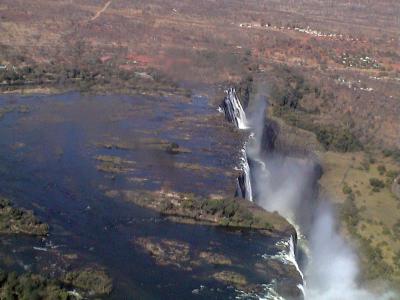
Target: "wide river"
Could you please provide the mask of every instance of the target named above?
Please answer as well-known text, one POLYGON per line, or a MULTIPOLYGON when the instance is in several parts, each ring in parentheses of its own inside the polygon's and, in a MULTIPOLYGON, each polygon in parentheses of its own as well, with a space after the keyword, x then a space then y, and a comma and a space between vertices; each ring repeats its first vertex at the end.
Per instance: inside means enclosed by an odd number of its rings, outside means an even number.
POLYGON ((202 251, 210 251, 228 256, 233 262, 227 269, 246 275, 252 282, 267 283, 278 275, 265 270, 261 273, 254 272, 256 263, 263 260, 262 254, 276 254, 275 241, 249 232, 238 233, 215 227, 187 225, 172 223, 156 213, 105 195, 104 191, 110 189, 142 189, 155 190, 164 189, 195 193, 206 196, 212 194, 233 195, 235 186, 234 168, 237 164, 241 144, 233 131, 204 96, 196 95, 189 99, 139 96, 135 97, 114 95, 95 96, 67 93, 53 96, 41 95, 30 96, 8 95, 0 96, 0 108, 11 110, 0 119, 0 195, 8 197, 17 205, 32 210, 51 227, 50 235, 42 239, 16 236, 1 237, 0 246, 0 263, 2 268, 20 271, 29 270, 57 277, 65 271, 84 266, 97 265, 104 267, 113 279, 114 289, 108 299, 185 299, 195 297, 211 299, 233 299, 237 294, 234 288, 216 281, 211 276, 221 268, 217 265, 202 264, 189 270, 173 266, 161 266, 133 241, 139 238, 166 239, 188 244, 193 257, 202 251), (131 168, 115 173, 99 172, 96 157, 101 155, 117 157, 130 163, 131 168), (176 142, 184 152, 174 156, 159 145, 176 142))

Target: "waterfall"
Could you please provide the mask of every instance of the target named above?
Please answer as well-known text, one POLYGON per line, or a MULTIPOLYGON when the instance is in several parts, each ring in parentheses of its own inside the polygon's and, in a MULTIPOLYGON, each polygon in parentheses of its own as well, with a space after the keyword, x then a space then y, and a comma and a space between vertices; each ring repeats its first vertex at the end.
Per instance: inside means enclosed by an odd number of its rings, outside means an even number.
POLYGON ((243 172, 244 188, 245 186, 244 193, 244 198, 249 201, 253 202, 253 195, 251 182, 250 167, 248 161, 246 150, 246 145, 242 150, 241 164, 243 172))
MULTIPOLYGON (((219 110, 225 113, 225 119, 234 124, 237 128, 242 129, 246 129, 248 128, 246 115, 241 104, 234 88, 230 88, 225 91, 226 95, 222 104, 219 110)), ((238 177, 238 183, 237 187, 236 196, 240 196, 246 199, 246 200, 253 201, 253 195, 251 183, 251 179, 250 168, 247 156, 247 147, 245 144, 241 152, 242 155, 240 159, 240 163, 241 169, 243 173, 238 177)))
MULTIPOLYGON (((250 126, 245 113, 234 88, 231 88, 226 91, 226 96, 219 110, 225 113, 225 118, 239 129, 247 129, 251 128, 252 132, 250 134, 249 140, 244 146, 242 150, 241 163, 241 169, 243 173, 238 177, 238 185, 236 195, 241 196, 249 201, 253 201, 253 192, 251 178, 251 171, 249 161, 250 159, 261 171, 256 173, 260 176, 259 180, 267 180, 270 176, 270 172, 261 156, 261 146, 262 134, 265 123, 265 118, 266 104, 256 111, 254 119, 252 123, 257 123, 250 126)), ((297 263, 295 252, 295 243, 294 238, 292 235, 288 241, 280 241, 277 246, 283 249, 277 255, 267 258, 274 259, 279 259, 282 263, 293 265, 301 276, 303 284, 296 285, 304 296, 304 276, 297 263)), ((273 288, 266 288, 266 299, 284 299, 276 293, 273 288)))
MULTIPOLYGON (((276 211, 291 222, 296 231, 293 235, 280 241, 276 245, 278 253, 274 255, 263 255, 263 259, 275 259, 296 269, 299 275, 297 287, 306 300, 324 300, 343 299, 348 300, 363 299, 367 300, 378 299, 388 300, 400 299, 393 291, 386 291, 380 295, 375 294, 358 285, 357 278, 359 271, 356 254, 337 231, 333 209, 327 202, 317 203, 313 202, 315 189, 316 171, 315 166, 308 164, 303 161, 296 161, 272 152, 275 143, 276 133, 268 123, 266 117, 266 99, 257 96, 247 109, 247 117, 244 112, 234 89, 229 89, 221 109, 225 112, 226 119, 241 129, 249 129, 250 133, 249 139, 242 149, 241 166, 243 173, 238 179, 238 190, 244 198, 252 200, 268 211, 276 211), (305 266, 307 285, 296 258, 297 250, 308 254, 305 266), (307 235, 308 241, 302 238, 301 230, 307 235), (303 241, 304 245, 297 241, 297 236, 303 241)), ((236 299, 285 300, 279 293, 279 280, 274 279, 261 287, 262 291, 253 296, 242 292, 236 299)))
MULTIPOLYGON (((275 198, 276 195, 274 189, 277 183, 273 180, 277 176, 273 172, 274 168, 269 159, 273 159, 272 153, 267 153, 267 149, 271 151, 272 147, 266 146, 264 142, 273 137, 273 132, 266 127, 267 121, 266 117, 267 103, 267 99, 258 96, 250 108, 249 119, 250 128, 254 132, 250 135, 247 152, 247 156, 251 163, 251 172, 254 177, 253 188, 256 202, 260 205, 265 201, 275 198)), ((278 254, 268 258, 271 259, 277 259, 283 263, 294 266, 298 273, 301 277, 302 283, 296 286, 305 297, 305 282, 303 273, 298 264, 296 256, 296 248, 297 238, 292 236, 287 240, 283 240, 277 243, 277 247, 282 250, 278 254)), ((298 236, 298 230, 292 220, 295 220, 289 215, 284 213, 279 209, 272 209, 263 205, 261 206, 270 211, 277 211, 287 219, 295 227, 298 236)), ((267 299, 281 299, 275 296, 271 293, 267 293, 267 299)), ((290 196, 290 188, 286 186, 285 192, 290 196)), ((285 202, 278 198, 273 202, 285 202)), ((280 203, 275 203, 275 208, 279 207, 280 203)), ((286 174, 291 179, 292 174, 286 174)), ((296 197, 299 195, 293 195, 296 197)))
POLYGON ((247 122, 246 115, 240 102, 237 96, 236 91, 234 88, 229 88, 229 89, 224 92, 226 92, 226 96, 223 102, 221 107, 225 114, 226 119, 240 129, 244 129, 248 128, 247 122))

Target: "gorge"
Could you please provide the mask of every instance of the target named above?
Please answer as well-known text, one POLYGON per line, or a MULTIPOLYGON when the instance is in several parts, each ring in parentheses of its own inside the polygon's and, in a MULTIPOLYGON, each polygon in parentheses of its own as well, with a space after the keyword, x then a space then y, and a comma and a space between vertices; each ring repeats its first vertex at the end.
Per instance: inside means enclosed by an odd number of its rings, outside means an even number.
MULTIPOLYGON (((270 129, 274 127, 267 118, 267 91, 260 85, 256 94, 252 98, 245 113, 233 88, 227 91, 222 107, 226 115, 226 119, 234 124, 241 130, 248 130, 248 140, 243 147, 242 166, 242 173, 238 178, 242 192, 246 199, 250 199, 268 211, 276 211, 287 219, 297 229, 297 236, 291 236, 289 240, 277 242, 286 246, 280 255, 266 258, 271 259, 279 259, 294 266, 303 280, 303 284, 296 285, 302 294, 301 298, 308 300, 326 300, 343 299, 347 300, 362 299, 396 299, 394 294, 390 292, 374 294, 360 287, 357 280, 359 275, 358 258, 354 250, 338 231, 334 210, 329 200, 324 198, 319 191, 318 181, 322 173, 321 167, 315 155, 302 156, 292 155, 283 155, 278 149, 274 149, 274 140, 278 132, 270 129), (252 192, 252 197, 245 196, 252 192)), ((261 299, 285 299, 271 287, 261 299)))

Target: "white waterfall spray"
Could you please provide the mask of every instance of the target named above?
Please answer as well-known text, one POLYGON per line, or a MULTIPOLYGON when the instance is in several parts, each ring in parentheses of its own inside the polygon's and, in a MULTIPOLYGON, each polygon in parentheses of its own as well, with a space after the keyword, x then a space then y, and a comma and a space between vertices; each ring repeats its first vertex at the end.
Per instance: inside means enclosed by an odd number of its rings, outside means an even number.
POLYGON ((242 152, 241 163, 244 174, 243 176, 244 178, 245 194, 245 199, 252 202, 253 200, 253 196, 251 180, 250 168, 247 157, 246 150, 246 144, 245 146, 242 150, 242 152))
POLYGON ((229 88, 229 89, 224 92, 226 92, 226 96, 222 104, 222 108, 225 113, 225 116, 228 121, 234 124, 240 129, 247 129, 248 127, 246 115, 240 102, 236 93, 236 90, 233 88, 229 88))

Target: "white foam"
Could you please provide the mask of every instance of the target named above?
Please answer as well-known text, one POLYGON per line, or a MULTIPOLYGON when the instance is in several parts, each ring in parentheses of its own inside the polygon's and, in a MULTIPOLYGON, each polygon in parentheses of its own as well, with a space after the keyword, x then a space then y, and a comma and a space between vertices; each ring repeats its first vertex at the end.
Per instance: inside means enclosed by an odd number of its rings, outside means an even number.
POLYGON ((248 124, 245 112, 240 102, 236 93, 236 90, 233 88, 231 88, 225 91, 227 95, 224 100, 225 109, 223 109, 228 119, 232 122, 240 129, 246 129, 248 128, 248 124))

